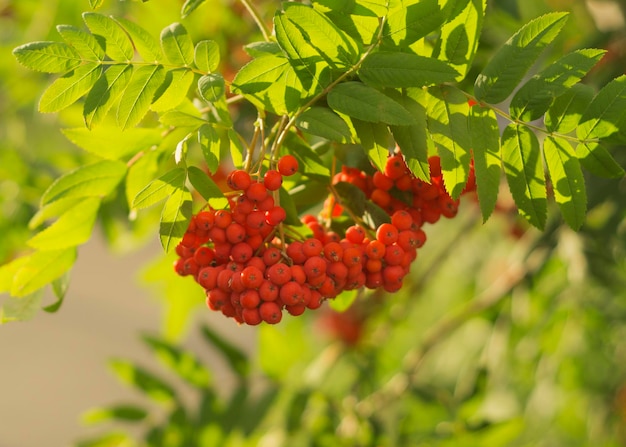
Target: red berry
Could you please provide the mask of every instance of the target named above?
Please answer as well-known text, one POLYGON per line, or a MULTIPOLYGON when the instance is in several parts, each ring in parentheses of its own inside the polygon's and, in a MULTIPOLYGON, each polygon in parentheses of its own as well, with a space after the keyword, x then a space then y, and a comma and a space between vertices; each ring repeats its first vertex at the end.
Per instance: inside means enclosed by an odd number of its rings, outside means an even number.
POLYGON ((270 225, 275 226, 279 224, 284 221, 287 217, 286 212, 281 206, 276 206, 265 212, 265 221, 270 225))
POLYGON ((377 240, 386 245, 390 245, 397 241, 398 235, 398 229, 393 225, 389 223, 384 223, 379 226, 377 230, 376 235, 377 240))
POLYGON ((195 216, 195 220, 197 228, 207 231, 210 230, 213 225, 214 221, 214 213, 209 211, 202 211, 195 216))
POLYGON ((397 154, 388 158, 385 167, 385 175, 393 180, 395 180, 399 178, 407 172, 407 168, 402 155, 397 154))
POLYGON ((351 225, 346 231, 345 235, 347 240, 355 244, 360 244, 364 239, 366 235, 364 229, 357 225, 351 225))
POLYGON ((248 198, 256 202, 260 202, 267 197, 267 189, 263 183, 256 182, 251 184, 249 188, 245 191, 248 198))
POLYGON ((243 308, 252 309, 257 308, 261 301, 261 299, 258 291, 254 289, 246 289, 241 292, 239 300, 243 308))
POLYGON ((236 190, 246 190, 251 184, 251 180, 250 175, 246 171, 240 170, 235 170, 228 175, 227 179, 227 183, 231 189, 236 190))
POLYGON ((258 268, 254 266, 246 266, 241 273, 241 278, 244 285, 248 288, 258 288, 262 284, 264 279, 262 271, 258 268))
POLYGON ((247 309, 243 309, 241 314, 243 322, 247 324, 252 326, 260 324, 262 320, 258 308, 253 309, 249 309, 245 308, 247 309))
POLYGON ((282 311, 280 307, 274 302, 263 302, 259 307, 259 313, 263 321, 269 324, 275 324, 279 323, 282 319, 282 311))
POLYGON ((281 262, 273 265, 267 269, 267 276, 270 281, 277 285, 282 285, 286 283, 291 280, 291 270, 289 266, 281 262))
POLYGON ((292 155, 286 155, 281 157, 278 161, 277 166, 279 173, 285 176, 290 176, 294 174, 298 171, 298 167, 299 167, 297 159, 292 155))
POLYGON ((276 170, 268 170, 264 176, 264 184, 267 190, 272 191, 278 190, 282 184, 282 174, 276 170))
POLYGON ((279 294, 281 299, 285 305, 294 305, 302 302, 303 298, 302 286, 294 281, 289 281, 281 287, 279 294))

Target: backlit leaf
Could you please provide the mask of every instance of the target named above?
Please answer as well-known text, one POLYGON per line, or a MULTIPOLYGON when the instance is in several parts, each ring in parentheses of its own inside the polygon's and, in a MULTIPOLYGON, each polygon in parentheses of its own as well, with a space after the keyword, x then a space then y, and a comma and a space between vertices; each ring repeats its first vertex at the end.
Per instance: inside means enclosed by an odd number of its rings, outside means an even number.
POLYGON ((190 14, 197 8, 207 0, 186 0, 182 6, 181 11, 181 18, 185 18, 190 14))
POLYGON ((338 85, 330 91, 327 97, 328 104, 333 110, 364 121, 376 123, 381 122, 392 125, 410 125, 416 123, 411 114, 402 106, 381 92, 360 82, 349 81, 338 85))
POLYGON ((132 60, 134 53, 134 49, 131 40, 117 22, 111 18, 102 14, 93 12, 85 12, 83 15, 83 20, 94 36, 99 36, 104 40, 105 50, 106 54, 113 60, 126 62, 132 60))
POLYGON ((179 23, 173 23, 162 30, 160 38, 163 52, 170 63, 179 66, 192 66, 194 59, 194 48, 192 40, 184 26, 179 23))
POLYGON ((132 77, 132 65, 121 64, 110 66, 104 73, 104 75, 99 78, 86 96, 83 113, 86 125, 89 129, 101 123, 111 108, 119 98, 126 88, 132 77))
POLYGON ((109 362, 109 365, 117 377, 123 382, 143 392, 150 398, 159 403, 171 404, 176 400, 176 394, 174 389, 161 379, 145 369, 135 365, 129 361, 120 359, 114 359, 109 362))
POLYGON ((397 88, 418 87, 453 82, 460 74, 446 62, 436 59, 409 53, 378 52, 372 54, 365 59, 358 71, 361 80, 367 84, 377 87, 388 87, 397 88))
POLYGON ((543 151, 554 192, 555 199, 567 224, 574 230, 578 230, 583 225, 586 214, 586 205, 587 201, 584 180, 579 161, 574 150, 568 141, 560 137, 548 136, 543 143, 543 151))
POLYGON ((493 104, 504 101, 520 83, 526 73, 536 61, 541 53, 549 43, 553 41, 564 25, 567 17, 567 13, 550 13, 530 21, 509 39, 493 56, 476 79, 474 92, 478 100, 493 104))
POLYGON ((195 78, 192 69, 182 68, 167 71, 164 81, 154 96, 159 98, 155 100, 150 107, 151 110, 157 112, 165 112, 174 109, 187 99, 189 90, 195 78))
POLYGON ((299 171, 303 173, 309 177, 316 178, 322 181, 327 181, 330 176, 330 171, 317 153, 304 141, 299 137, 293 133, 290 133, 285 140, 285 146, 289 149, 289 153, 295 156, 299 164, 299 171))
POLYGON ((79 167, 71 172, 60 177, 52 183, 42 196, 41 201, 42 206, 61 198, 105 197, 115 189, 124 177, 126 173, 126 164, 118 161, 102 160, 97 162, 79 167))
POLYGON ((57 250, 49 250, 37 251, 27 257, 15 274, 10 293, 14 296, 21 297, 28 295, 43 287, 64 274, 72 267, 76 259, 76 247, 57 250))
POLYGON ((45 41, 46 42, 33 42, 22 45, 14 49, 13 53, 19 63, 32 70, 48 73, 63 73, 73 69, 80 65, 82 61, 80 54, 71 46, 65 43, 45 41))
POLYGON ((201 71, 207 73, 215 72, 218 69, 220 61, 220 51, 217 42, 210 40, 202 40, 196 44, 194 51, 194 61, 197 68, 201 71))
POLYGON ((88 63, 80 66, 55 81, 46 89, 41 98, 39 104, 39 111, 43 113, 57 112, 71 105, 88 92, 94 85, 102 73, 102 65, 94 63, 88 63))
POLYGON ((63 134, 73 143, 84 150, 106 159, 120 159, 130 154, 134 154, 148 149, 159 144, 162 140, 161 130, 157 128, 136 128, 124 130, 114 127, 99 126, 96 129, 90 130, 84 127, 74 128, 66 128, 62 130, 63 134))
POLYGON ((213 174, 217 172, 219 166, 221 147, 220 136, 217 130, 211 125, 206 124, 201 126, 198 132, 198 139, 206 162, 209 170, 213 174))
POLYGON ((505 128, 502 137, 502 157, 504 169, 511 193, 520 212, 532 225, 540 229, 544 228, 547 215, 547 195, 541 153, 539 143, 534 133, 525 126, 513 123, 505 128))
POLYGON ((91 34, 77 27, 70 25, 58 25, 57 30, 66 42, 76 49, 83 59, 95 62, 103 60, 105 57, 105 50, 99 41, 91 34))
POLYGON ((626 75, 622 75, 605 85, 598 93, 589 105, 582 117, 576 131, 577 137, 582 140, 597 139, 610 139, 619 142, 626 142, 626 132, 623 128, 626 123, 626 75))
POLYGON ((439 5, 437 0, 422 0, 404 7, 399 7, 388 15, 384 25, 383 42, 385 46, 398 47, 404 48, 409 46, 442 26, 445 21, 445 15, 439 5))
POLYGON ((356 131, 360 143, 372 163, 379 171, 384 172, 386 163, 390 153, 389 149, 390 141, 390 134, 386 125, 378 123, 367 123, 353 118, 352 123, 356 131))
POLYGON ((138 209, 149 207, 171 196, 176 189, 183 189, 186 177, 185 171, 182 167, 178 167, 171 170, 154 180, 142 189, 133 200, 132 207, 138 209))
POLYGON ((351 139, 351 134, 350 129, 345 121, 341 117, 325 107, 311 107, 300 115, 297 119, 296 126, 301 130, 309 134, 322 137, 332 141, 336 141, 342 143, 348 143, 351 139))
POLYGON ((228 205, 228 201, 219 187, 210 177, 207 173, 194 166, 190 166, 187 173, 190 183, 194 188, 208 203, 211 206, 215 209, 225 209, 228 205))
POLYGON ((579 143, 576 149, 577 156, 584 168, 598 176, 612 178, 618 178, 624 176, 625 172, 623 168, 619 165, 611 155, 607 148, 597 142, 579 143))
POLYGON ((43 295, 42 291, 37 291, 22 297, 9 297, 0 308, 0 325, 10 322, 27 321, 32 319, 41 310, 41 303, 43 299, 43 295))
POLYGON ((159 42, 151 33, 133 21, 120 17, 113 18, 121 25, 128 34, 132 40, 135 48, 144 61, 157 63, 162 61, 163 57, 159 42))
POLYGON ((179 243, 187 229, 192 215, 192 198, 191 193, 185 188, 174 190, 167 200, 161 214, 160 229, 159 231, 161 244, 165 251, 169 252, 179 243))
POLYGON ((225 93, 225 82, 223 76, 218 73, 210 73, 212 74, 205 75, 200 78, 198 82, 198 88, 201 96, 208 102, 215 102, 221 99, 225 93))
POLYGON ((154 94, 163 82, 165 78, 165 71, 162 65, 149 65, 136 68, 128 85, 121 97, 119 103, 117 110, 117 123, 123 130, 134 126, 139 123, 148 111, 151 104, 154 98, 154 94))

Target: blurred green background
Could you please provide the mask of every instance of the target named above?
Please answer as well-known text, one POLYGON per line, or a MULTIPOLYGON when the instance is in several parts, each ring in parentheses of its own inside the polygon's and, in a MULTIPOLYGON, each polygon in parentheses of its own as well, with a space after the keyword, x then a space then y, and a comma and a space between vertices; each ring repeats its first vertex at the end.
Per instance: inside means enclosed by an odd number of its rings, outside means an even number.
MULTIPOLYGON (((376 293, 362 296, 342 315, 328 309, 289 319, 277 327, 241 328, 204 308, 202 293, 191 280, 175 277, 158 246, 158 214, 146 213, 131 222, 115 200, 103 208, 97 234, 80 250, 66 302, 57 314, 40 313, 30 322, 3 325, 0 329, 0 447, 65 445, 84 438, 81 445, 134 445, 144 438, 146 445, 519 446, 626 446, 626 181, 587 177, 589 214, 582 231, 574 234, 553 211, 545 233, 526 227, 513 210, 504 187, 498 212, 483 225, 475 202, 466 198, 457 217, 426 227, 428 239, 402 292, 392 295, 376 293), (108 363, 110 357, 125 357, 129 362, 108 363), (81 418, 82 412, 96 406, 104 407, 81 418), (113 374, 132 387, 117 386, 113 374)), ((10 51, 27 41, 58 40, 56 24, 81 25, 81 13, 89 9, 89 1, 0 1, 0 261, 4 263, 19 255, 31 233, 28 226, 43 191, 56 177, 88 161, 90 156, 68 142, 59 129, 81 124, 79 108, 71 108, 58 115, 39 115, 36 102, 51 78, 19 67, 10 51)), ((564 10, 572 12, 565 31, 551 47, 547 60, 580 47, 606 48, 610 53, 586 81, 598 88, 626 70, 626 32, 623 2, 562 0, 544 1, 490 0, 475 73, 498 47, 525 22, 547 11, 564 10)), ((105 1, 101 12, 127 16, 156 35, 170 23, 181 20, 195 40, 210 38, 221 43, 224 76, 229 79, 246 58, 240 46, 259 38, 253 22, 239 2, 209 0, 182 21, 179 1, 152 0, 148 2, 105 1)), ((276 5, 272 2, 257 2, 263 15, 270 20, 276 5)), ((621 165, 626 167, 626 151, 621 146, 612 152, 621 165)))

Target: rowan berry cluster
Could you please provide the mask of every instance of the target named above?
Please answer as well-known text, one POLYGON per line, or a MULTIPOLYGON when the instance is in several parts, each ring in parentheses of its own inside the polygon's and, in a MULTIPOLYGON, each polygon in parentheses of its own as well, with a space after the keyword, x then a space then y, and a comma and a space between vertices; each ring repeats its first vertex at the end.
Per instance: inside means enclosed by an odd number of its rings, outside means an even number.
MULTIPOLYGON (((357 224, 350 226, 342 236, 332 231, 315 216, 307 215, 301 219, 313 235, 303 240, 292 238, 287 241, 277 229, 286 218, 285 210, 275 203, 275 192, 281 187, 283 176, 293 175, 298 169, 297 160, 289 154, 277 162, 277 169, 270 169, 260 178, 254 179, 245 170, 235 170, 228 175, 227 184, 238 194, 230 199, 230 209, 202 211, 194 216, 176 251, 179 257, 175 264, 176 273, 183 276, 192 276, 205 290, 209 309, 217 310, 241 323, 256 325, 264 321, 271 324, 280 322, 285 311, 294 316, 300 315, 307 309, 318 309, 325 299, 332 299, 342 292, 366 287, 371 289, 382 288, 390 293, 399 290, 419 249, 427 238, 421 227, 424 222, 434 222, 442 215, 450 217, 456 214, 457 201, 450 199, 442 185, 438 159, 431 158, 432 184, 416 180, 410 173, 400 154, 390 156, 384 173, 377 172, 372 178, 357 170, 345 168, 334 178, 334 182, 347 181, 358 184, 368 197, 388 212, 391 218, 374 230, 357 224), (409 202, 394 198, 395 190, 411 193, 412 198, 409 202)), ((341 206, 334 203, 334 212, 341 212, 341 206)))

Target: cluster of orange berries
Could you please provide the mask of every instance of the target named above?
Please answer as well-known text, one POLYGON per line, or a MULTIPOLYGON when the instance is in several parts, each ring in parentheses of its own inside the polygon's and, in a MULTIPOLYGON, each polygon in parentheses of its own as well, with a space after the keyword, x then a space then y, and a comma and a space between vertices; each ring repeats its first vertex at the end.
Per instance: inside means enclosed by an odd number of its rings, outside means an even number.
MULTIPOLYGON (((286 211, 274 202, 274 192, 281 188, 283 176, 293 175, 298 169, 297 160, 290 154, 279 159, 276 170, 270 169, 259 180, 253 180, 245 170, 235 170, 228 176, 227 183, 238 195, 230 200, 230 210, 205 210, 195 215, 176 250, 179 258, 175 263, 175 271, 182 276, 191 276, 205 289, 207 306, 241 323, 256 325, 262 322, 273 324, 280 322, 285 311, 294 316, 300 315, 307 309, 318 309, 325 299, 331 299, 346 290, 383 288, 390 293, 399 290, 419 249, 427 238, 421 227, 424 221, 433 221, 434 200, 441 215, 450 216, 457 202, 448 199, 440 179, 442 174, 434 175, 432 184, 423 183, 436 189, 437 193, 422 197, 423 203, 428 205, 429 220, 422 217, 422 208, 416 208, 415 199, 410 203, 392 198, 386 204, 374 198, 383 191, 392 196, 393 188, 409 192, 397 181, 409 172, 401 155, 390 156, 385 172, 373 175, 390 181, 382 185, 381 178, 369 180, 361 171, 345 168, 333 181, 363 179, 364 183, 357 182, 371 199, 390 213, 390 220, 372 231, 355 224, 348 228, 343 237, 325 227, 315 216, 307 215, 302 219, 312 232, 312 236, 303 240, 281 240, 276 229, 286 218, 286 211), (401 169, 404 175, 397 175, 401 169)), ((436 159, 432 158, 431 167, 436 174, 436 159)), ((335 205, 335 212, 340 212, 340 205, 335 205)), ((416 182, 411 175, 411 186, 416 182)))

